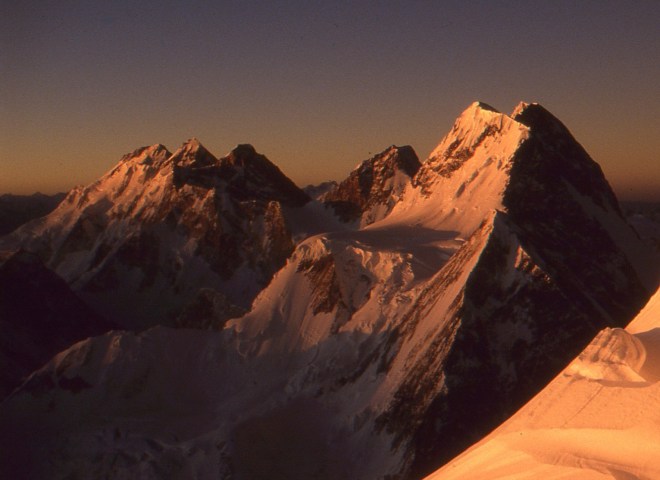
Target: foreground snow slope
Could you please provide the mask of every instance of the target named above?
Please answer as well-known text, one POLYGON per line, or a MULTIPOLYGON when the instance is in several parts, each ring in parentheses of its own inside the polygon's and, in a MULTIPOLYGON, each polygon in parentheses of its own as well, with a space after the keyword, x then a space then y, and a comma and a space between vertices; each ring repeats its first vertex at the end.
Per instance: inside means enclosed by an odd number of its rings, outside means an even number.
POLYGON ((539 394, 515 415, 490 435, 428 478, 435 480, 464 479, 570 479, 599 479, 603 478, 652 480, 660 477, 660 289, 626 329, 604 329, 575 360, 539 394))
MULTIPOLYGON (((403 176, 382 175, 382 186, 392 189, 396 202, 361 204, 362 195, 346 197, 383 218, 358 231, 330 229, 301 241, 253 302, 250 313, 227 321, 222 331, 210 333, 157 328, 140 333, 114 332, 78 343, 35 372, 17 392, 0 405, 0 422, 9 474, 26 467, 36 476, 143 478, 239 478, 349 478, 354 479, 419 478, 459 452, 508 417, 558 373, 605 326, 624 326, 647 300, 645 268, 656 265, 642 258, 643 245, 621 216, 617 201, 599 168, 558 120, 538 105, 521 104, 511 117, 475 102, 457 120, 454 127, 409 183, 403 176)), ((183 155, 198 166, 186 176, 190 188, 225 178, 207 175, 213 158, 183 155)), ((295 204, 281 207, 283 217, 312 223, 295 204)), ((390 169, 377 160, 365 163, 366 173, 390 169)), ((402 152, 393 150, 379 159, 391 167, 402 152)), ((258 215, 239 232, 260 233, 258 215)))

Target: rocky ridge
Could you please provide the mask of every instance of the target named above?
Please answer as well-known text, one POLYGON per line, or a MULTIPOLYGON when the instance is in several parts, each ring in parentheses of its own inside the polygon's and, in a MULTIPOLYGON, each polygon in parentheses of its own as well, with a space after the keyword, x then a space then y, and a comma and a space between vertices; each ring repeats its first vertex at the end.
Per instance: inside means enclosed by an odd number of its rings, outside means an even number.
POLYGON ((141 148, 123 157, 117 166, 90 186, 72 190, 59 207, 48 216, 25 225, 0 241, 0 249, 22 248, 38 254, 47 266, 60 275, 90 304, 126 327, 145 327, 156 323, 173 324, 183 306, 194 300, 200 288, 211 288, 223 294, 228 300, 227 312, 244 311, 293 250, 293 242, 283 208, 299 208, 309 201, 309 197, 299 189, 274 165, 248 145, 239 145, 225 157, 217 159, 195 139, 191 139, 172 155, 162 144, 141 148))
POLYGON ((321 200, 335 210, 338 216, 344 221, 349 222, 359 220, 359 225, 366 226, 387 216, 395 204, 399 201, 404 190, 420 167, 420 163, 414 150, 409 146, 398 147, 393 145, 386 150, 363 162, 349 174, 347 178, 323 195, 321 200))
MULTIPOLYGON (((362 229, 327 231, 302 240, 243 317, 222 321, 222 332, 199 332, 158 328, 141 333, 115 332, 76 345, 33 374, 19 393, 0 408, 0 426, 18 438, 16 458, 42 448, 32 469, 64 474, 132 476, 137 470, 144 478, 158 478, 166 467, 170 475, 222 478, 264 478, 283 471, 288 478, 414 478, 431 471, 499 423, 533 395, 604 327, 624 325, 643 304, 657 284, 657 262, 624 219, 602 173, 561 123, 538 105, 521 104, 510 117, 478 102, 470 106, 411 180, 405 182, 388 214, 362 229), (45 423, 38 444, 22 426, 39 417, 45 423), (61 379, 81 378, 86 388, 74 393, 57 387, 61 379), (67 423, 76 411, 81 425, 67 423)), ((202 181, 200 172, 225 167, 201 151, 198 172, 185 172, 179 193, 202 181)), ((223 302, 206 296, 198 301, 200 310, 211 311, 223 302)), ((292 210, 279 202, 283 217, 292 210)))

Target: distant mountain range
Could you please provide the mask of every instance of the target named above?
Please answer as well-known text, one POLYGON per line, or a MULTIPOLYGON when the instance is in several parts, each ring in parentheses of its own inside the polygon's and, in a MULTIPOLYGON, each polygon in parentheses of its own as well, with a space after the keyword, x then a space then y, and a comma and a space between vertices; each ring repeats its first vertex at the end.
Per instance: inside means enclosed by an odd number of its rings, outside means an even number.
POLYGON ((4 264, 8 276, 20 274, 19 260, 61 277, 36 289, 46 298, 64 285, 68 291, 56 294, 94 313, 68 313, 56 302, 45 302, 49 331, 63 333, 44 339, 38 323, 36 329, 23 328, 20 319, 0 324, 17 339, 3 345, 2 359, 13 369, 7 392, 32 368, 36 369, 0 406, 3 476, 111 478, 288 478, 413 479, 429 474, 500 424, 536 394, 605 328, 625 327, 658 287, 660 264, 652 228, 641 235, 629 223, 600 168, 559 120, 538 104, 520 103, 510 116, 477 101, 468 107, 423 163, 410 146, 391 146, 357 166, 344 181, 300 189, 251 145, 240 145, 219 159, 192 138, 172 154, 162 145, 145 146, 122 158, 118 165, 91 185, 72 190, 55 210, 0 238, 0 251, 19 252, 4 264), (53 353, 80 339, 39 368, 14 360, 37 348, 53 353), (69 336, 70 328, 95 336, 85 339, 69 336), (124 328, 103 333, 110 323, 124 328))

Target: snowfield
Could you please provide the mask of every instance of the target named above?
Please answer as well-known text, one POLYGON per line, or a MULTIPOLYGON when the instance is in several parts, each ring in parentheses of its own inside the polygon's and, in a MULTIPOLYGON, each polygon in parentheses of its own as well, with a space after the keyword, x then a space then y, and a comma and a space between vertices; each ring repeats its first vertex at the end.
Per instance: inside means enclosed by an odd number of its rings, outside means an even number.
POLYGON ((427 478, 431 480, 470 479, 629 479, 654 480, 660 477, 660 289, 626 329, 604 329, 579 356, 540 393, 509 420, 483 440, 427 478))

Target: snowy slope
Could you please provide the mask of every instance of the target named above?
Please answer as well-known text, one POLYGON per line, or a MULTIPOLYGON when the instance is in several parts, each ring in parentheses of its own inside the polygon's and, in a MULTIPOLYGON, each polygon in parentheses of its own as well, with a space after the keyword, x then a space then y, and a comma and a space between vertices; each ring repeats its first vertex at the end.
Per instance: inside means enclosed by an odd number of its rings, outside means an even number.
POLYGON ((20 251, 12 256, 0 266, 0 400, 21 384, 25 377, 51 359, 53 355, 86 337, 101 334, 115 327, 95 313, 72 292, 64 281, 44 266, 36 256, 20 251))
POLYGON ((423 164, 405 193, 401 202, 396 205, 386 222, 425 226, 458 232, 464 238, 470 235, 492 211, 503 208, 502 197, 509 177, 508 173, 513 157, 519 146, 529 135, 529 128, 524 125, 480 102, 475 102, 457 118, 449 133, 445 136, 423 164))
POLYGON ((482 441, 429 477, 434 480, 449 479, 545 478, 550 479, 627 478, 660 479, 660 340, 660 290, 626 329, 604 329, 577 358, 540 393, 514 416, 482 441))
POLYGON ((213 289, 218 297, 216 305, 226 305, 224 314, 219 311, 220 319, 246 310, 256 295, 284 263, 295 245, 284 210, 302 208, 310 199, 262 155, 257 154, 250 145, 240 145, 225 157, 217 159, 195 139, 191 139, 172 155, 161 145, 142 148, 124 157, 117 166, 90 186, 73 190, 53 213, 30 223, 0 241, 0 249, 23 249, 37 253, 47 265, 65 279, 73 289, 98 310, 127 327, 138 328, 156 324, 173 324, 186 304, 199 302, 200 289, 213 289))
MULTIPOLYGON (((0 425, 7 438, 14 438, 11 468, 21 469, 23 458, 39 458, 29 466, 39 473, 68 475, 160 478, 165 470, 174 477, 229 478, 415 478, 436 468, 504 420, 539 390, 605 326, 623 326, 646 301, 655 263, 644 260, 644 247, 621 216, 614 197, 599 169, 558 121, 539 106, 522 104, 511 117, 476 102, 458 118, 452 130, 400 193, 390 213, 361 230, 352 230, 335 225, 322 232, 320 203, 282 207, 285 219, 299 219, 289 228, 296 247, 243 317, 227 320, 222 331, 210 334, 159 327, 139 334, 115 332, 77 344, 51 361, 0 407, 0 425), (304 232, 318 232, 303 240, 304 232)), ((200 168, 176 180, 205 186, 214 161, 200 154, 200 168)))

